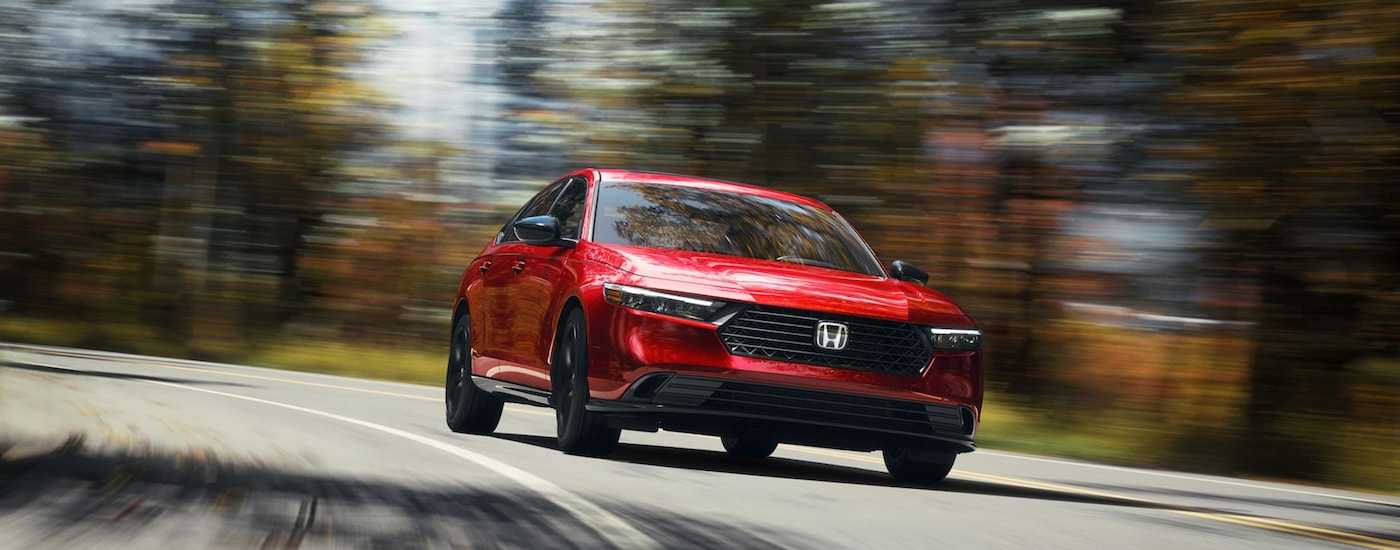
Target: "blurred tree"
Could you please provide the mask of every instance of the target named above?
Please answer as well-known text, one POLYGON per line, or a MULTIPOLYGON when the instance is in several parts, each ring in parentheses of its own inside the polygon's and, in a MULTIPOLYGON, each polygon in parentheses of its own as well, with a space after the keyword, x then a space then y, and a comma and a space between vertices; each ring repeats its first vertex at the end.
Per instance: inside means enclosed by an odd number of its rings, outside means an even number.
POLYGON ((1178 53, 1183 70, 1179 86, 1171 93, 1171 111, 1192 128, 1192 146, 1176 151, 1180 158, 1210 165, 1193 180, 1191 190, 1214 207, 1206 224, 1222 233, 1208 270, 1248 280, 1258 287, 1258 307, 1249 314, 1257 323, 1246 416, 1246 437, 1239 439, 1241 464, 1258 473, 1321 476, 1328 446, 1317 441, 1317 434, 1335 432, 1352 421, 1347 383, 1355 377, 1356 360, 1395 340, 1394 332, 1380 338, 1364 324, 1379 321, 1364 314, 1394 293, 1398 267, 1394 251, 1400 247, 1394 224, 1396 167, 1385 162, 1397 156, 1397 131, 1384 120, 1400 99, 1400 80, 1377 76, 1400 74, 1400 10, 1393 2, 1364 0, 1330 3, 1284 0, 1258 0, 1227 5, 1207 2, 1162 3, 1144 21, 1155 47, 1178 53))
POLYGON ((507 124, 503 124, 498 141, 499 154, 492 167, 494 179, 520 186, 527 185, 536 190, 549 180, 579 167, 575 145, 578 129, 560 123, 575 119, 577 106, 549 82, 545 72, 553 60, 569 51, 558 44, 559 36, 552 32, 560 22, 554 14, 569 9, 547 0, 509 0, 496 16, 499 21, 497 70, 504 86, 509 92, 504 108, 507 124))
POLYGON ((94 317, 106 311, 136 311, 132 290, 140 290, 139 275, 148 266, 142 234, 147 236, 154 222, 148 207, 149 178, 157 167, 137 154, 128 162, 113 162, 114 153, 125 140, 145 141, 158 134, 159 126, 138 116, 138 110, 158 102, 158 96, 134 84, 151 75, 150 50, 141 47, 133 37, 112 33, 83 33, 84 26, 101 22, 124 25, 130 15, 118 10, 85 12, 72 18, 63 17, 62 9, 45 2, 17 2, 4 5, 6 93, 0 99, 15 140, 5 145, 4 184, 12 192, 5 200, 18 214, 8 220, 19 243, 6 251, 21 259, 0 276, 18 282, 26 296, 18 302, 24 312, 94 317))
MULTIPOLYGON (((375 35, 370 4, 351 1, 257 4, 220 0, 181 0, 154 8, 116 3, 93 11, 87 4, 48 2, 17 7, 29 18, 18 47, 4 58, 21 65, 9 103, 13 113, 34 121, 28 126, 49 133, 65 152, 56 168, 67 172, 39 195, 52 209, 24 230, 44 240, 41 248, 59 256, 72 287, 55 289, 46 301, 79 305, 90 316, 130 322, 140 311, 174 340, 183 341, 194 322, 231 329, 210 335, 238 340, 244 324, 270 331, 300 306, 294 260, 306 230, 320 215, 318 196, 328 188, 342 156, 377 136, 370 88, 349 75, 363 41, 375 35), (79 27, 113 29, 109 32, 68 33, 79 27)), ((43 158, 26 158, 10 173, 39 172, 43 158)))
MULTIPOLYGON (((216 300, 215 307, 247 307, 246 320, 231 319, 232 324, 271 332, 306 305, 301 294, 306 284, 297 271, 296 257, 305 249, 304 237, 328 207, 322 199, 339 178, 338 171, 347 157, 386 138, 378 112, 380 95, 370 84, 352 75, 366 41, 382 35, 373 21, 374 6, 366 2, 339 0, 332 2, 307 1, 290 3, 281 13, 263 13, 246 21, 238 11, 225 9, 212 15, 225 18, 209 52, 213 66, 192 71, 217 84, 209 104, 216 106, 209 119, 195 122, 194 132, 201 132, 200 123, 211 124, 216 137, 218 186, 210 245, 211 269, 223 278, 210 294, 227 293, 232 300, 216 300), (273 23, 253 24, 264 17, 273 23)), ((182 55, 201 55, 201 44, 178 48, 182 55)))

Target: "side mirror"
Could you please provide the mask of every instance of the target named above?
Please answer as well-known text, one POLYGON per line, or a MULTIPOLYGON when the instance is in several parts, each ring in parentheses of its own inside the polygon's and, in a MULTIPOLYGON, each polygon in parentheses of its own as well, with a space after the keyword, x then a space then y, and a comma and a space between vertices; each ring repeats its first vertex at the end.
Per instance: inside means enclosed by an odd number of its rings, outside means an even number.
POLYGON ((512 226, 517 236, 526 243, 537 245, 546 245, 557 244, 560 240, 559 224, 557 219, 552 216, 542 215, 523 218, 515 222, 512 226))
POLYGON ((890 266, 890 274, 895 279, 925 286, 929 278, 928 273, 913 264, 899 260, 894 260, 890 266))

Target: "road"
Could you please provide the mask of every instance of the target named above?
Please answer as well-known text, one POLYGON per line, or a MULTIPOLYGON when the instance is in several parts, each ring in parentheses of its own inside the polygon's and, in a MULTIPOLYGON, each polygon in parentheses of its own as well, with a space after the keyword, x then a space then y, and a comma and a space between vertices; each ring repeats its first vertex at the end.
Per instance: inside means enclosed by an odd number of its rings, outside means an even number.
POLYGON ((552 410, 508 405, 496 436, 454 435, 444 427, 440 388, 247 367, 57 348, 2 346, 0 358, 0 548, 701 548, 896 549, 909 548, 1355 548, 1400 549, 1400 498, 1327 489, 1103 465, 984 450, 962 456, 949 479, 933 488, 903 485, 886 476, 878 454, 783 446, 768 460, 742 460, 725 455, 716 439, 682 434, 625 432, 618 452, 604 459, 563 455, 554 448, 552 410))

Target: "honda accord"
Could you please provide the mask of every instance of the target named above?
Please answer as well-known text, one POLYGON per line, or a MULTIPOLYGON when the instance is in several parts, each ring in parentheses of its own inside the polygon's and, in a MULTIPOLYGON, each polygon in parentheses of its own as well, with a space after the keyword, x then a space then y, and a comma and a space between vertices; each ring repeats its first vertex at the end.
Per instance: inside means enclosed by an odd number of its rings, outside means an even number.
POLYGON ((957 454, 972 451, 983 400, 981 333, 969 316, 943 294, 925 287, 929 275, 908 262, 893 261, 886 270, 854 228, 829 206, 810 198, 751 185, 671 174, 586 168, 552 182, 525 204, 463 272, 455 298, 446 382, 446 421, 452 431, 485 435, 496 430, 505 401, 554 408, 558 447, 567 454, 604 455, 616 448, 621 430, 672 431, 718 436, 728 454, 763 459, 783 443, 860 451, 881 451, 890 475, 910 482, 935 482, 947 477, 957 454))

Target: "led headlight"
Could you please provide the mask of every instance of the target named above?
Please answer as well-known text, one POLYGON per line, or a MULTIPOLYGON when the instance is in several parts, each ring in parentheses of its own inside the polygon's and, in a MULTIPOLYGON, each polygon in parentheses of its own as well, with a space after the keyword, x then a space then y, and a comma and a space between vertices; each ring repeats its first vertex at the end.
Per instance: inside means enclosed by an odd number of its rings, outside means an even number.
POLYGON ((947 350, 964 351, 981 349, 982 338, 980 330, 972 329, 935 328, 929 329, 933 347, 937 350, 947 350))
POLYGON ((726 305, 724 302, 702 298, 668 293, 610 283, 604 283, 604 296, 607 301, 616 305, 639 310, 700 321, 705 321, 726 305))

